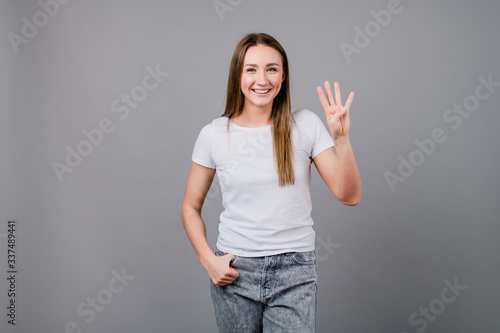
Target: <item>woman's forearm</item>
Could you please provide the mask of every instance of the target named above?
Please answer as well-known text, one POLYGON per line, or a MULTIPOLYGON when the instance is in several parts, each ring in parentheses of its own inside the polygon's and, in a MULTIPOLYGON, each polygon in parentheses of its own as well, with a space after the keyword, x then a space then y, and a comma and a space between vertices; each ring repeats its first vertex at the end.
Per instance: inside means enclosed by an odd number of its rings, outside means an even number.
POLYGON ((338 138, 334 138, 336 153, 339 163, 337 178, 337 192, 343 203, 350 205, 354 205, 358 204, 361 198, 361 180, 351 144, 348 136, 343 136, 338 138))
POLYGON ((198 256, 203 267, 207 268, 207 264, 215 255, 208 245, 206 234, 206 228, 200 212, 191 207, 184 207, 184 205, 181 209, 181 214, 184 228, 189 239, 194 249, 198 256))

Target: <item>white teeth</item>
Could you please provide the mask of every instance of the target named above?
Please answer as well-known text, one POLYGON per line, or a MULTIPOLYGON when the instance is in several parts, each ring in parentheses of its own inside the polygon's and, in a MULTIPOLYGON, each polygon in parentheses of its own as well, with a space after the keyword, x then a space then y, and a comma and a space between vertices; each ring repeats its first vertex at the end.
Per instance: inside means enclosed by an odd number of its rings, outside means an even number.
POLYGON ((255 90, 255 89, 253 90, 257 93, 261 93, 262 94, 266 93, 272 89, 262 90, 255 90))

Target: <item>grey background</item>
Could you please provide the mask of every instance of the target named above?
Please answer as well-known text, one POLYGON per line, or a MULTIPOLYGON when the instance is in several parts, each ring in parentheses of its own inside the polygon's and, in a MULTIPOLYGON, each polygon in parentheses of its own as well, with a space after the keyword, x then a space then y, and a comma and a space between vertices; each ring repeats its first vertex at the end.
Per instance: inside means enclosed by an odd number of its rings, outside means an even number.
MULTIPOLYGON (((287 51, 291 65, 293 106, 308 108, 325 119, 315 88, 325 80, 339 81, 344 100, 352 89, 356 94, 351 110, 351 139, 363 182, 363 198, 357 207, 342 206, 329 191, 313 167, 312 192, 317 243, 319 280, 318 332, 494 332, 500 329, 497 317, 500 303, 499 152, 499 87, 456 130, 442 119, 445 111, 474 93, 480 75, 500 82, 499 1, 401 1, 402 10, 348 63, 339 46, 343 42, 354 45, 355 29, 375 20, 369 12, 386 9, 389 1, 232 1, 231 9, 219 16, 212 1, 73 1, 65 5, 16 53, 7 36, 11 32, 20 35, 24 17, 30 20, 42 9, 36 1, 4 1, 0 2, 1 51, 0 100, 0 288, 0 332, 64 332, 66 323, 74 321, 82 332, 216 332, 208 278, 182 228, 179 209, 189 169, 193 145, 201 128, 222 113, 230 58, 237 42, 248 32, 266 32, 277 38, 287 51), (116 128, 70 173, 59 182, 51 165, 55 161, 64 163, 67 145, 74 147, 85 138, 81 131, 96 128, 102 118, 109 118, 116 128), (448 138, 392 192, 383 173, 397 173, 399 155, 407 158, 417 147, 413 140, 429 138, 434 128, 442 128, 448 138), (111 102, 141 84, 147 68, 158 65, 169 74, 123 121, 111 109, 111 102), (17 255, 19 272, 17 283, 17 326, 7 324, 7 219, 17 219, 17 255), (75 311, 79 305, 108 287, 114 269, 135 277, 88 323, 75 311), (427 326, 409 324, 409 316, 439 299, 446 280, 455 280, 468 287, 427 326)), ((222 208, 220 189, 214 182, 203 211, 211 247, 215 248, 218 218, 222 208)))

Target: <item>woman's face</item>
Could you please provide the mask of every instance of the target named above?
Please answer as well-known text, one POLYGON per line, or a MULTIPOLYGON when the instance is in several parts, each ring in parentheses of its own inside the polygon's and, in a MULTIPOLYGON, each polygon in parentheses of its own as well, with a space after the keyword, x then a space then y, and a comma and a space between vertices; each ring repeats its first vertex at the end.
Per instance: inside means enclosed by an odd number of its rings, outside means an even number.
POLYGON ((246 53, 243 65, 243 71, 241 79, 241 90, 245 97, 244 107, 255 106, 260 108, 267 107, 272 107, 273 100, 279 92, 284 79, 284 75, 281 55, 278 51, 271 47, 259 44, 259 45, 250 47, 246 53))

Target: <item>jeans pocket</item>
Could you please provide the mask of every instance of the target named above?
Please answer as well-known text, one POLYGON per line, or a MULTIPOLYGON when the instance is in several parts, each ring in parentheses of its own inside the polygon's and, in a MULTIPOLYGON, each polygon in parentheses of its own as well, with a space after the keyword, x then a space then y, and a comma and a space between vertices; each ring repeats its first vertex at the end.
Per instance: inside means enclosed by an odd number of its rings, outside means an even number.
POLYGON ((297 252, 291 257, 292 261, 298 264, 303 265, 314 265, 316 262, 316 254, 314 250, 310 251, 304 252, 297 252))

